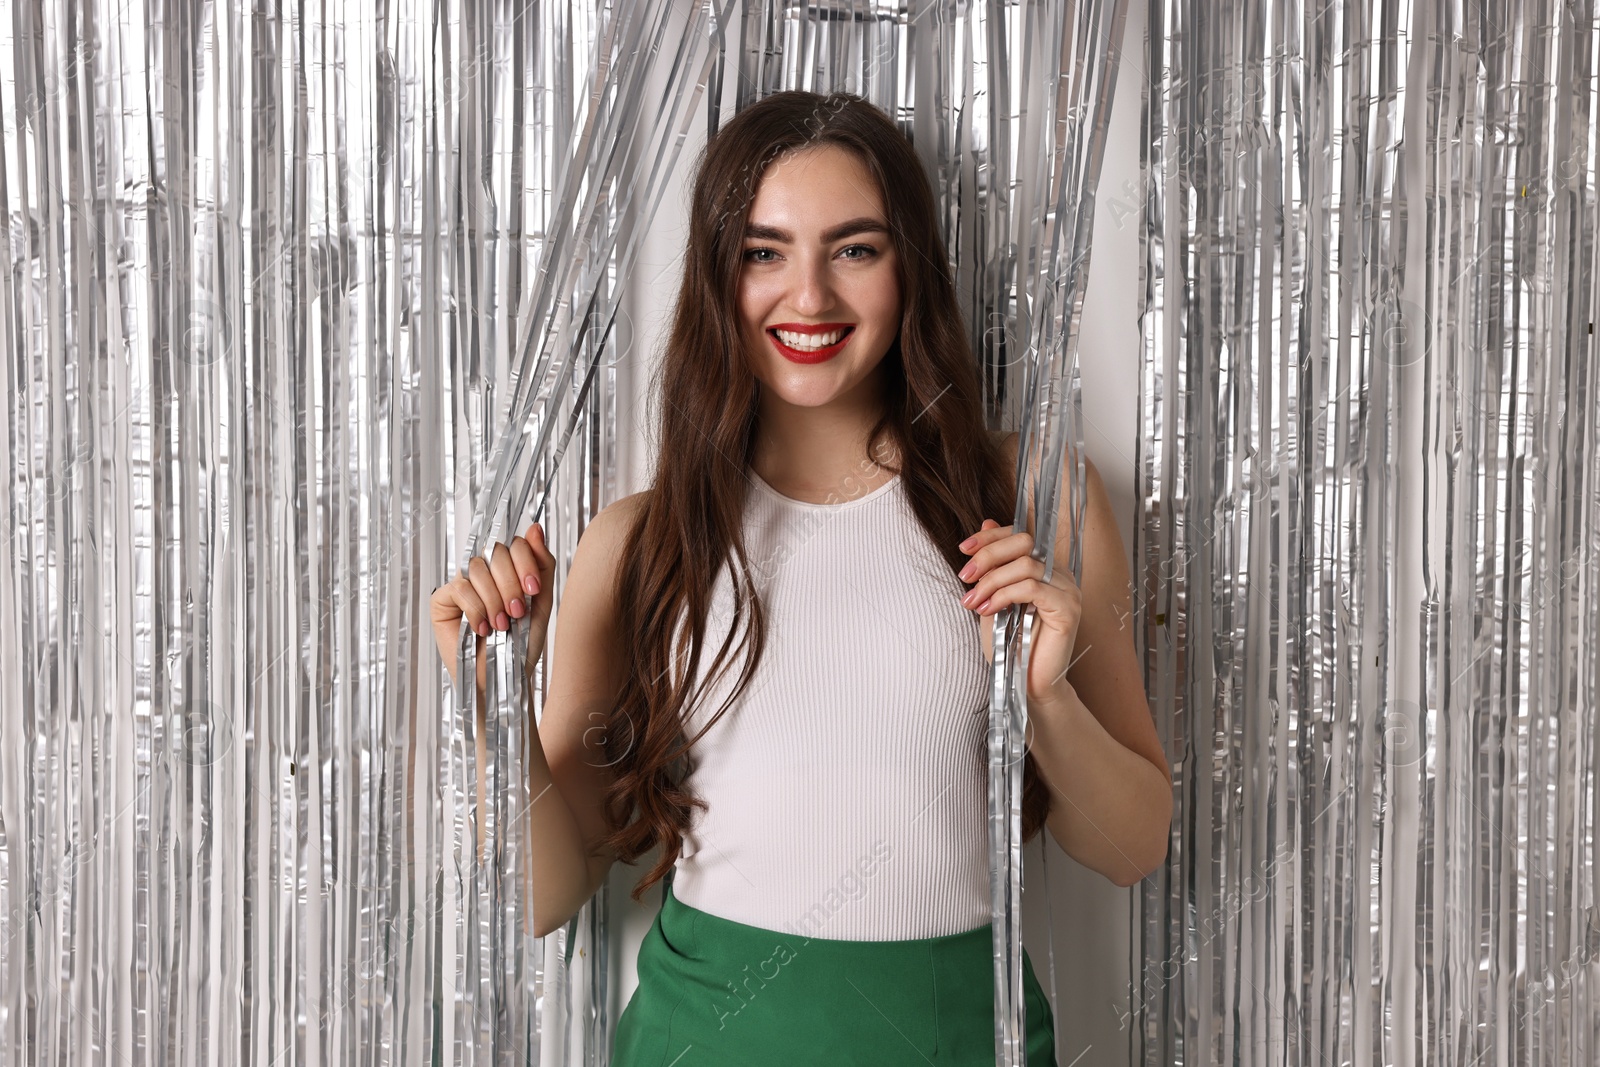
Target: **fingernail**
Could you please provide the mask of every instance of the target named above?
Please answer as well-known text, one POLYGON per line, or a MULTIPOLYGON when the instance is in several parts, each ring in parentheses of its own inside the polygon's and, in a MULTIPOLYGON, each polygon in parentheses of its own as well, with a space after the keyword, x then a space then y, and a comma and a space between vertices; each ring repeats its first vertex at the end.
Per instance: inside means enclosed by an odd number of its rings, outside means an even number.
POLYGON ((528 575, 523 578, 523 588, 528 595, 536 595, 538 591, 536 579, 532 575, 528 575))
POLYGON ((962 570, 959 575, 961 581, 970 581, 975 571, 975 563, 969 562, 962 570))
POLYGON ((978 606, 975 610, 980 614, 985 613, 989 608, 991 601, 990 599, 985 599, 983 603, 978 606))
POLYGON ((519 618, 523 616, 524 608, 521 598, 513 598, 507 605, 508 611, 513 618, 519 618))
POLYGON ((975 538, 970 537, 958 544, 958 549, 963 552, 969 552, 974 539, 975 538))
POLYGON ((977 590, 975 589, 966 592, 966 594, 961 598, 961 602, 965 605, 970 607, 977 590))
POLYGON ((508 628, 509 622, 506 612, 502 612, 497 615, 495 622, 496 628, 503 630, 508 628))
POLYGON ((478 623, 477 632, 480 636, 487 636, 490 630, 489 624, 486 621, 478 623))

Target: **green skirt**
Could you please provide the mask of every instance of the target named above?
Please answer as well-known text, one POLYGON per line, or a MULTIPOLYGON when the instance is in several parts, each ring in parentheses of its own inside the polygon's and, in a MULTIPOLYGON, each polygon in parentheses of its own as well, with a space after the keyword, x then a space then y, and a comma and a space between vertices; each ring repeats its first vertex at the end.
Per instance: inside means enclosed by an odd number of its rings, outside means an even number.
MULTIPOLYGON (((639 984, 617 1022, 613 1067, 710 1067, 714 1065, 915 1064, 991 1066, 995 1063, 991 927, 987 924, 962 933, 924 939, 865 941, 808 938, 730 921, 684 904, 672 892, 668 881, 661 910, 641 946, 638 959, 639 984)), ((1026 951, 1023 962, 1028 1067, 1055 1067, 1053 1018, 1026 951)))

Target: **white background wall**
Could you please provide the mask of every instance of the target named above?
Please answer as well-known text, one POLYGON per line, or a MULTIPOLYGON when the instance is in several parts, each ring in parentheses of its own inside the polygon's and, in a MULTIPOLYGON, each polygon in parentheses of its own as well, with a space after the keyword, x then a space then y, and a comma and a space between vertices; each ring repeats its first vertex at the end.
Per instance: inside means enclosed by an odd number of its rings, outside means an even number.
MULTIPOLYGON (((1080 356, 1083 379, 1084 436, 1089 453, 1108 485, 1130 557, 1135 516, 1135 465, 1137 433, 1139 244, 1138 147, 1145 68, 1143 5, 1130 4, 1106 155, 1096 210, 1090 280, 1085 299, 1080 356)), ((1050 990, 1048 918, 1053 921, 1057 982, 1058 1061, 1061 1067, 1129 1063, 1130 919, 1136 889, 1121 889, 1067 857, 1051 840, 1048 872, 1042 866, 1041 837, 1028 846, 1025 872, 1024 941, 1040 981, 1050 990), (1042 883, 1048 877, 1048 902, 1042 883)), ((647 487, 655 461, 654 432, 646 426, 645 395, 653 379, 676 291, 687 232, 687 185, 668 189, 627 284, 627 321, 619 325, 619 496, 647 487)), ((634 960, 661 898, 655 888, 635 907, 626 895, 649 864, 614 867, 610 885, 619 918, 610 966, 620 979, 613 1011, 619 1013, 636 984, 634 960)), ((685 144, 679 175, 687 182, 688 163, 702 145, 702 139, 685 144)))

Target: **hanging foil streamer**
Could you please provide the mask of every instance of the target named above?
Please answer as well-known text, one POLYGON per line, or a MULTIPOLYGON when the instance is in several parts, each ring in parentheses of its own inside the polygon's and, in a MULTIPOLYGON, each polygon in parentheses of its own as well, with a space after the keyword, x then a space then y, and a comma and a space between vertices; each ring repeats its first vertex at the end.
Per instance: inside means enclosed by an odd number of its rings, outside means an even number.
MULTIPOLYGON (((237 4, 92 5, 7 3, 0 12, 0 201, 4 206, 5 436, 7 566, 0 578, 0 655, 0 1061, 11 1063, 450 1063, 476 1058, 483 1033, 527 1025, 516 1016, 486 1017, 479 976, 539 984, 539 960, 497 934, 462 856, 470 793, 449 754, 460 741, 424 616, 424 601, 459 557, 522 371, 515 343, 539 322, 542 267, 579 125, 611 74, 590 69, 609 31, 588 5, 542 5, 525 11, 419 4, 268 12, 237 4)), ((593 498, 612 492, 612 375, 602 367, 585 394, 558 384, 585 427, 555 486, 549 540, 567 555, 593 498)))
MULTIPOLYGON (((715 6, 608 7, 598 11, 590 90, 571 141, 547 146, 545 160, 559 176, 516 358, 508 413, 486 467, 493 473, 476 500, 475 522, 457 565, 520 533, 528 516, 542 522, 568 446, 581 425, 586 438, 616 443, 615 417, 597 426, 586 397, 608 358, 623 279, 641 242, 626 238, 647 230, 721 51, 713 46, 729 22, 734 4, 722 0, 715 6)), ((524 662, 530 622, 524 617, 504 637, 488 642, 483 746, 484 804, 478 802, 476 715, 460 713, 474 701, 476 639, 462 622, 459 681, 447 711, 444 756, 463 816, 454 827, 457 865, 470 883, 458 921, 467 950, 460 958, 460 1059, 539 1062, 541 1042, 551 1042, 554 1062, 572 1063, 609 1049, 607 892, 603 889, 549 939, 534 936, 528 878, 530 820, 535 813, 527 756, 543 701, 530 701, 524 662), (579 950, 594 970, 580 971, 572 965, 579 950)), ((584 484, 563 511, 589 517, 603 504, 584 484)))
MULTIPOLYGON (((1044 101, 1043 116, 1014 113, 998 129, 1026 139, 1031 122, 1040 122, 1042 150, 1030 159, 1024 152, 1015 173, 1033 179, 1023 187, 1042 199, 1012 218, 1040 218, 1039 244, 1016 243, 1016 331, 1027 340, 1027 379, 1018 452, 1017 494, 1012 526, 1035 534, 1034 557, 1043 561, 1045 582, 1053 573, 1063 474, 1067 473, 1070 557, 1065 563, 1074 582, 1081 581, 1080 531, 1086 494, 1077 352, 1083 295, 1087 287, 1092 222, 1126 15, 1125 1, 1046 10, 1050 18, 1023 39, 1041 41, 1053 50, 1055 94, 1044 101)), ((1026 1023, 1023 1007, 1021 921, 1023 867, 1021 813, 1027 717, 1027 678, 1034 619, 1031 609, 1014 606, 996 615, 989 732, 991 871, 995 943, 996 1063, 1018 1065, 1025 1061, 1026 1023)), ((1053 921, 1049 971, 1054 999, 1053 921)), ((1018 107, 1039 103, 1021 98, 1018 107)))
MULTIPOLYGON (((605 891, 549 939, 532 937, 526 892, 527 706, 539 713, 544 667, 524 680, 521 629, 491 638, 483 725, 438 668, 423 610, 430 591, 470 557, 537 517, 564 572, 587 518, 615 496, 617 320, 633 256, 692 129, 779 88, 856 91, 885 109, 916 142, 934 182, 994 425, 1024 428, 1024 455, 1044 457, 1032 497, 1051 505, 1077 434, 1074 326, 1121 10, 1046 4, 662 3, 420 6, 265 13, 239 5, 0 4, 0 197, 7 240, 0 308, 6 338, 6 568, 0 580, 0 1062, 346 1063, 605 1062, 611 1030, 605 891)), ((1018 819, 1024 626, 1008 617, 1000 650, 996 912, 997 1050, 1016 1063, 1021 1032, 1018 819)))
POLYGON ((1341 4, 1303 9, 1220 9, 1154 0, 1149 11, 1142 404, 1141 640, 1160 733, 1171 739, 1178 795, 1168 866, 1142 887, 1142 960, 1131 1011, 1143 1064, 1581 1065, 1600 1060, 1600 912, 1597 908, 1597 641, 1600 637, 1600 406, 1595 367, 1595 65, 1600 27, 1593 4, 1341 4))

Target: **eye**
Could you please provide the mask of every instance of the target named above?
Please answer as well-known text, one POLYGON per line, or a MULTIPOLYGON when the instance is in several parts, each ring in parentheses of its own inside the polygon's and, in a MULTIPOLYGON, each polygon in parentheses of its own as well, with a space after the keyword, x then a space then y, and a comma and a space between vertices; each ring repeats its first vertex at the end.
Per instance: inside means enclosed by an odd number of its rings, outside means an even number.
POLYGON ((776 255, 775 249, 763 247, 757 247, 746 250, 744 257, 745 260, 760 263, 769 263, 773 260, 757 258, 760 254, 766 253, 776 255))
POLYGON ((871 245, 863 244, 855 244, 842 249, 840 255, 855 250, 861 251, 862 255, 847 257, 859 260, 869 258, 877 254, 877 249, 871 245))

